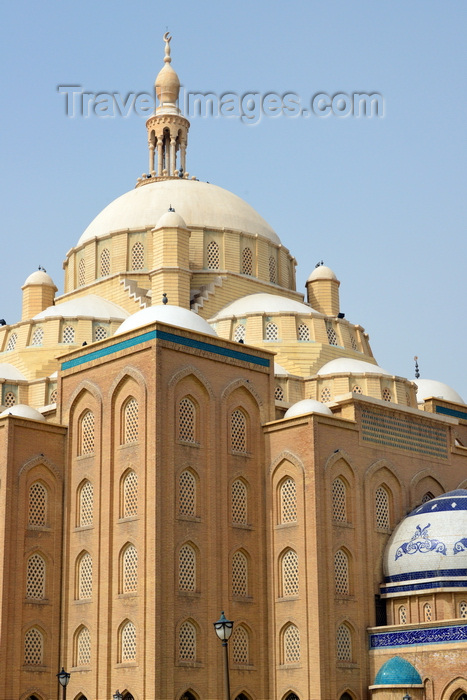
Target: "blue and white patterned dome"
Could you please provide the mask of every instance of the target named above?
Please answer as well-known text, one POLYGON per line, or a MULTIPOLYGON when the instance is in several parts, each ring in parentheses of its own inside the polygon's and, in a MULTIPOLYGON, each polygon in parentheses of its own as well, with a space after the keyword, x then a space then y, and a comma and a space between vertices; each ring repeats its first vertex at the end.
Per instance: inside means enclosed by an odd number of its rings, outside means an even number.
POLYGON ((458 489, 435 498, 414 509, 397 527, 390 538, 384 554, 384 571, 385 579, 380 593, 386 596, 408 595, 440 589, 453 590, 467 590, 467 490, 458 489))

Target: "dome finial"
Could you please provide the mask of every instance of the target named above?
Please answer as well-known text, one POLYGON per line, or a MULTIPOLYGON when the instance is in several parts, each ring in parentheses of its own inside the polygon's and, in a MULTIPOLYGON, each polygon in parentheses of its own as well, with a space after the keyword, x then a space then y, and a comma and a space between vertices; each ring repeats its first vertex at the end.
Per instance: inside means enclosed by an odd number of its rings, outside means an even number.
POLYGON ((164 62, 167 63, 171 63, 170 46, 170 42, 172 39, 169 32, 168 31, 164 34, 163 39, 165 43, 165 53, 164 62))
POLYGON ((417 379, 421 378, 420 377, 418 362, 418 356, 414 356, 415 368, 415 378, 417 379))

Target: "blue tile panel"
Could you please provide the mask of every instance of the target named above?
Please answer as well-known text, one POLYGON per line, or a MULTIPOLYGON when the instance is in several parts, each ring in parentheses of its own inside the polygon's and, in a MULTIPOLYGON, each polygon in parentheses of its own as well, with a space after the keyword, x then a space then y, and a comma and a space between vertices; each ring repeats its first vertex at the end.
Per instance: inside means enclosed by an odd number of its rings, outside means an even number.
POLYGON ((456 576, 460 577, 464 576, 467 577, 467 569, 436 569, 438 570, 418 571, 398 574, 391 576, 386 576, 384 580, 387 583, 396 583, 404 581, 426 579, 444 577, 452 577, 456 576))
POLYGON ((444 627, 436 627, 424 629, 409 629, 409 630, 372 634, 369 635, 369 645, 370 649, 388 648, 393 647, 439 644, 457 642, 467 642, 467 624, 444 627))
POLYGON ((230 358, 250 363, 269 368, 270 364, 270 360, 243 352, 238 351, 190 338, 159 330, 153 330, 107 346, 90 352, 62 363, 61 367, 62 371, 85 364, 94 360, 103 358, 115 353, 135 346, 149 340, 157 339, 169 341, 178 345, 200 350, 205 352, 230 358))
POLYGON ((461 411, 444 406, 436 405, 436 413, 438 413, 458 418, 465 420, 467 420, 467 411, 461 411))
POLYGON ((444 579, 436 581, 420 581, 414 584, 391 585, 391 584, 380 588, 380 593, 383 595, 391 593, 416 592, 417 591, 438 589, 443 588, 467 590, 467 578, 463 579, 461 578, 457 580, 448 580, 444 579))
POLYGON ((446 459, 448 454, 447 430, 433 427, 406 419, 363 409, 362 414, 362 439, 377 444, 406 450, 439 458, 446 459))
POLYGON ((457 490, 459 491, 452 492, 426 502, 409 513, 405 518, 441 512, 467 511, 467 492, 463 490, 457 490), (462 495, 456 495, 456 493, 460 493, 462 495))

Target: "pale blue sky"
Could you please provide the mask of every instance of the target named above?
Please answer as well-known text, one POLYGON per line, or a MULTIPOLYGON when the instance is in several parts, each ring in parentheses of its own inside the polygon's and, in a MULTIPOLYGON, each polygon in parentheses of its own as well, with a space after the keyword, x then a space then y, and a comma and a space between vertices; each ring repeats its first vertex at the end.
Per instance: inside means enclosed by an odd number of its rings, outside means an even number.
POLYGON ((63 291, 62 260, 91 220, 110 201, 133 187, 137 177, 148 168, 144 117, 68 119, 57 85, 80 84, 88 92, 149 92, 163 61, 162 34, 170 28, 173 64, 188 91, 297 93, 305 101, 318 92, 380 92, 386 101, 384 119, 264 117, 254 126, 229 118, 192 118, 187 162, 190 174, 231 190, 248 201, 265 217, 298 260, 298 290, 318 260, 324 259, 341 281, 341 306, 348 319, 366 327, 379 365, 396 374, 413 377, 413 355, 418 354, 422 376, 448 382, 467 400, 467 377, 463 364, 467 330, 463 305, 465 296, 467 198, 465 188, 467 90, 465 85, 467 12, 466 0, 367 0, 329 0, 301 2, 176 2, 35 2, 22 0, 2 6, 1 15, 2 92, 1 167, 3 243, 0 316, 12 323, 20 319, 21 286, 28 274, 42 264, 63 291))

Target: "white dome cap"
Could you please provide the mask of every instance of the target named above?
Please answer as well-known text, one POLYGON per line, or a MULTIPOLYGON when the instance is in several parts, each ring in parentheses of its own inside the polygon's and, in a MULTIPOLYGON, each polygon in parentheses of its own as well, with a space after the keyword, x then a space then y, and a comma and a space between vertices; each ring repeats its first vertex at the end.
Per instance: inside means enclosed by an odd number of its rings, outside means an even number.
POLYGON ((465 403, 460 395, 453 389, 440 381, 427 379, 417 379, 416 382, 418 388, 417 393, 417 403, 423 403, 425 399, 432 397, 439 398, 454 402, 463 404, 465 403))
POLYGON ((430 500, 413 510, 395 529, 386 547, 383 559, 385 580, 382 592, 388 594, 406 595, 412 593, 431 592, 434 588, 459 589, 467 590, 467 579, 465 575, 467 556, 467 490, 459 489, 442 495, 430 500))
POLYGON ((326 376, 340 373, 363 374, 367 373, 392 376, 391 374, 377 365, 372 363, 343 357, 332 360, 321 367, 316 374, 319 376, 326 376))
POLYGON ((232 316, 239 317, 254 313, 291 313, 308 315, 315 310, 301 302, 282 296, 265 293, 257 293, 242 297, 230 303, 224 307, 210 320, 215 321, 232 316))
POLYGON ((35 409, 27 405, 23 404, 17 404, 10 407, 5 410, 0 414, 0 418, 10 415, 34 420, 39 420, 45 422, 44 416, 35 409))
POLYGON ((43 270, 41 269, 34 272, 28 276, 23 285, 23 287, 30 285, 42 285, 56 287, 51 277, 43 270))
POLYGON ((0 363, 0 378, 10 380, 26 380, 26 378, 17 368, 12 365, 8 363, 0 363))
POLYGON ((290 374, 283 366, 276 362, 274 362, 274 374, 277 375, 286 375, 290 374))
POLYGON ((142 309, 125 320, 115 333, 117 335, 151 324, 157 321, 205 334, 213 336, 217 336, 216 332, 202 317, 187 309, 173 305, 157 305, 142 309))
POLYGON ((320 413, 326 415, 333 415, 331 410, 327 406, 320 402, 312 399, 304 399, 292 405, 285 413, 284 418, 289 418, 308 413, 320 413))
POLYGON ((320 265, 314 269, 311 273, 307 279, 307 283, 318 279, 322 279, 338 281, 336 276, 332 269, 324 265, 320 265))
POLYGON ((166 213, 162 215, 156 224, 155 228, 157 229, 166 227, 169 228, 182 228, 187 229, 187 225, 184 219, 175 211, 170 209, 166 213))
POLYGON ((91 294, 85 296, 76 298, 47 308, 33 317, 33 320, 41 320, 53 317, 72 318, 82 317, 103 320, 125 320, 130 314, 121 307, 97 295, 91 294))

